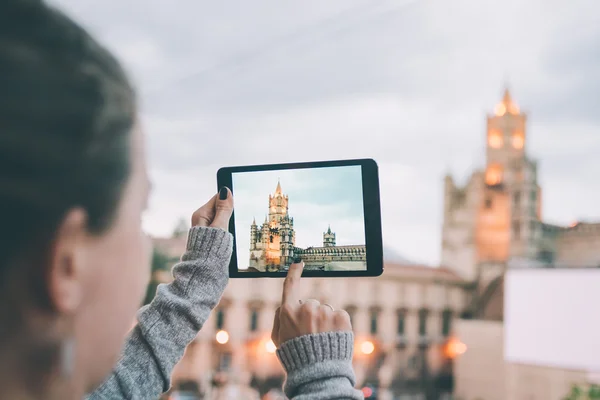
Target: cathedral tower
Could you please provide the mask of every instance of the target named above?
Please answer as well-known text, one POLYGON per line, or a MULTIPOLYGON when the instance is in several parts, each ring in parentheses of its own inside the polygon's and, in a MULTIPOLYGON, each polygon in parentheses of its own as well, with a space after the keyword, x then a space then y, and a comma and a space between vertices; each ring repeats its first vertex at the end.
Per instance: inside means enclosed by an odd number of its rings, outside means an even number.
POLYGON ((256 250, 256 246, 258 238, 257 226, 255 218, 254 218, 251 226, 250 239, 250 250, 256 250))
POLYGON ((250 266, 259 270, 279 268, 282 265, 290 265, 294 257, 295 241, 294 220, 289 216, 288 209, 289 200, 288 196, 283 194, 280 182, 279 181, 274 193, 269 195, 269 212, 265 217, 264 224, 259 228, 254 220, 250 227, 250 266))
POLYGON ((288 204, 289 200, 287 195, 283 195, 281 185, 279 180, 274 194, 269 196, 269 221, 271 224, 280 222, 284 218, 288 215, 288 204))
POLYGON ((331 227, 329 225, 327 232, 323 232, 323 247, 335 247, 336 245, 336 237, 335 233, 331 231, 331 227))
POLYGON ((521 112, 511 96, 507 88, 502 99, 496 107, 493 114, 487 117, 487 133, 485 183, 477 232, 478 262, 494 261, 503 262, 511 258, 537 258, 537 233, 539 218, 539 188, 537 182, 537 164, 526 156, 526 128, 527 116, 521 112))
POLYGON ((520 110, 507 88, 501 100, 486 120, 486 162, 483 170, 474 172, 464 187, 457 186, 450 175, 446 176, 444 184, 444 221, 442 231, 442 265, 449 267, 467 279, 475 279, 481 275, 482 265, 504 265, 512 258, 537 258, 539 250, 540 190, 537 181, 537 167, 535 162, 529 159, 526 153, 526 128, 527 116, 520 110))

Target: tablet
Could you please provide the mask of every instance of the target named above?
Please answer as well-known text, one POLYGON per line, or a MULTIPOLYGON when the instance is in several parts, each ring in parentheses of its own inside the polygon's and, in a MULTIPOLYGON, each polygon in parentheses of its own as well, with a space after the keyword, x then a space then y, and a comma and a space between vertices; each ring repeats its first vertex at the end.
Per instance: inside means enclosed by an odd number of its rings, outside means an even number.
POLYGON ((290 265, 300 258, 305 264, 303 277, 336 277, 380 276, 383 271, 383 259, 378 165, 371 159, 345 160, 225 167, 220 169, 217 174, 218 187, 230 187, 234 197, 234 211, 228 228, 234 236, 234 246, 229 273, 231 278, 285 277, 290 265))

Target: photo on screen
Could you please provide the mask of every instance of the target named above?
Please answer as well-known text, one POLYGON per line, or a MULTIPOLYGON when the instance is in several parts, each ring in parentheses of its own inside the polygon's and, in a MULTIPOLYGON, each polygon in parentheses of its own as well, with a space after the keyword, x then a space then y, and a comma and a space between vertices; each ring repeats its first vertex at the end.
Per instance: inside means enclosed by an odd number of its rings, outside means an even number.
POLYGON ((296 257, 301 257, 305 264, 305 270, 332 271, 366 271, 367 265, 362 178, 361 165, 245 172, 232 173, 232 187, 235 198, 235 211, 234 218, 238 267, 238 272, 286 272, 296 257))

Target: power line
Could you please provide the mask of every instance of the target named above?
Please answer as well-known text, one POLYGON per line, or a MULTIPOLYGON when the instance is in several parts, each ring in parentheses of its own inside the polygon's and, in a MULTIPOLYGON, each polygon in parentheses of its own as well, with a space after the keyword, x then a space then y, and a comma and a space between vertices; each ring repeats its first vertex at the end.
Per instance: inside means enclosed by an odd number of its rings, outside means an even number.
POLYGON ((238 53, 207 68, 172 82, 169 86, 181 84, 188 80, 214 72, 220 72, 225 68, 233 66, 234 67, 251 61, 261 55, 277 49, 295 39, 304 37, 307 33, 311 33, 320 28, 326 27, 347 15, 351 15, 355 13, 361 12, 365 9, 369 9, 379 4, 371 0, 326 17, 310 24, 302 26, 290 32, 276 38, 267 43, 256 48, 238 53))
POLYGON ((189 75, 163 86, 157 90, 151 90, 146 94, 154 94, 167 88, 177 86, 192 80, 197 84, 200 77, 200 84, 204 78, 204 83, 210 82, 208 78, 212 78, 211 74, 226 72, 264 58, 275 51, 292 46, 294 39, 301 39, 312 36, 313 42, 317 39, 322 43, 341 33, 348 31, 366 22, 370 22, 373 17, 390 16, 399 11, 403 10, 408 6, 416 4, 419 0, 407 0, 399 2, 396 0, 394 6, 380 10, 376 10, 390 1, 381 1, 376 3, 371 0, 316 22, 307 26, 302 27, 275 39, 269 43, 249 51, 243 52, 196 73, 189 75), (354 23, 337 29, 321 31, 321 36, 315 36, 316 29, 320 27, 331 28, 336 21, 347 22, 348 18, 344 19, 345 15, 358 16, 359 20, 349 21, 354 23), (379 12, 368 14, 369 9, 379 12))

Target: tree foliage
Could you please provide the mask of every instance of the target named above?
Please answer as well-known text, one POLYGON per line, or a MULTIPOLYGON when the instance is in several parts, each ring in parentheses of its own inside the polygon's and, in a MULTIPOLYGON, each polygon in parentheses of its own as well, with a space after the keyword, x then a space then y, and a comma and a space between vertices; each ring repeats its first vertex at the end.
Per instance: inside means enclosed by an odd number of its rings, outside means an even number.
POLYGON ((600 385, 590 384, 592 385, 583 385, 573 384, 570 393, 566 396, 565 396, 563 400, 600 400, 600 385))

